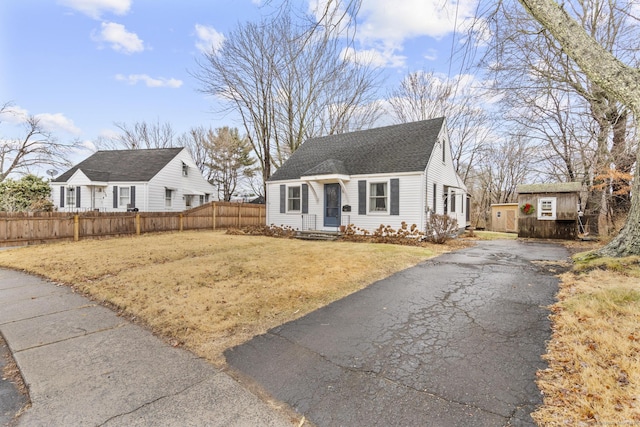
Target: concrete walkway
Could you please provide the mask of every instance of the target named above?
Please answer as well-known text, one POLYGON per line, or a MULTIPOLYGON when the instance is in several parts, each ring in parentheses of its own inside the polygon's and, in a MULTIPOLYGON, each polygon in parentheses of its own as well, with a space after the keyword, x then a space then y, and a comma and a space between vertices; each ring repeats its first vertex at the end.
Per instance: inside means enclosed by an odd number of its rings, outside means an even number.
POLYGON ((566 261, 569 253, 560 245, 515 241, 484 241, 474 247, 441 256, 396 274, 304 317, 281 326, 225 353, 229 364, 259 384, 276 398, 288 404, 318 426, 533 426, 530 412, 543 401, 535 382, 537 370, 546 366, 540 356, 545 353, 545 343, 550 337, 549 312, 545 307, 554 301, 558 280, 549 264, 566 261))
POLYGON ((32 406, 19 419, 18 426, 291 426, 294 422, 286 413, 270 406, 242 387, 230 377, 189 352, 170 346, 146 330, 119 317, 112 311, 96 304, 64 287, 21 273, 0 269, 0 330, 13 354, 29 389, 32 406))

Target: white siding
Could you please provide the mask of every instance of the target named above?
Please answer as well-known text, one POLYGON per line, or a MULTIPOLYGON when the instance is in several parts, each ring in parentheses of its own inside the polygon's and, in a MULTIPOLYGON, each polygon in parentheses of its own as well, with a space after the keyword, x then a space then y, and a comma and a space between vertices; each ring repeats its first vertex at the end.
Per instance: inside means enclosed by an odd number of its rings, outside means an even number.
MULTIPOLYGON (((197 192, 205 194, 209 194, 209 201, 216 200, 215 187, 206 181, 186 150, 183 150, 173 159, 154 177, 149 181, 148 188, 149 211, 181 211, 186 209, 186 193, 197 192), (167 188, 172 189, 172 203, 170 208, 165 207, 165 191, 167 188), (182 169, 183 161, 188 167, 188 176, 183 176, 182 169)), ((199 196, 195 196, 191 207, 195 207, 200 205, 200 200, 199 196)))
MULTIPOLYGON (((414 224, 421 228, 424 221, 424 200, 422 186, 424 179, 424 174, 418 173, 399 175, 386 174, 382 175, 366 175, 352 176, 348 182, 344 182, 344 187, 341 192, 341 206, 351 205, 351 212, 342 212, 341 225, 353 224, 358 227, 373 231, 381 225, 390 226, 395 229, 400 228, 402 221, 406 222, 409 227, 414 224), (369 199, 370 183, 387 182, 388 199, 386 212, 369 212, 369 199), (399 215, 390 215, 390 181, 393 177, 399 179, 399 215), (366 181, 367 196, 366 200, 367 210, 365 215, 359 215, 358 181, 366 181)), ((309 216, 315 215, 317 230, 336 231, 335 227, 324 227, 324 182, 307 182, 296 180, 294 181, 283 181, 269 182, 267 186, 267 223, 276 226, 289 226, 295 229, 303 229, 303 214, 299 212, 292 212, 280 213, 280 185, 291 186, 300 186, 304 183, 309 185, 309 216)))
POLYGON ((466 224, 466 187, 454 171, 449 142, 445 132, 442 132, 438 139, 438 143, 434 149, 427 170, 427 195, 426 199, 427 207, 430 211, 439 214, 444 214, 444 189, 448 186, 447 197, 450 198, 453 191, 456 195, 456 213, 451 213, 451 203, 449 200, 447 213, 456 219, 460 228, 464 228, 466 224), (433 184, 436 183, 436 205, 434 210, 433 201, 433 184), (442 160, 442 144, 444 144, 445 150, 445 161, 442 160))

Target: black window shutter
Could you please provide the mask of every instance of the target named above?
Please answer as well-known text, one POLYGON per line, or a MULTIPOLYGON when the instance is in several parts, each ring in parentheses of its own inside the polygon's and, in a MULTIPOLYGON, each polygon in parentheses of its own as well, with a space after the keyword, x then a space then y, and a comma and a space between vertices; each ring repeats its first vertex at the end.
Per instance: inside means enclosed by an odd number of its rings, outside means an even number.
POLYGON ((118 188, 119 187, 115 186, 113 188, 113 208, 118 208, 118 188))
POLYGON ((358 181, 358 214, 361 215, 366 215, 366 181, 364 180, 360 180, 362 181, 358 181))
POLYGON ((306 184, 302 184, 301 188, 302 206, 302 214, 308 214, 308 185, 306 184))
POLYGON ((130 202, 131 208, 135 208, 136 206, 136 200, 135 195, 136 197, 135 191, 136 187, 135 186, 131 186, 130 189, 130 202))
POLYGON ((76 208, 80 208, 81 206, 81 188, 82 187, 78 186, 75 188, 76 194, 76 208))
POLYGON ((65 205, 65 189, 64 187, 60 187, 60 207, 64 207, 65 205))
POLYGON ((435 183, 433 183, 433 193, 432 195, 433 211, 431 212, 436 213, 437 199, 437 184, 435 183))
POLYGON ((390 215, 399 215, 399 179, 390 179, 390 215))
POLYGON ((280 213, 285 213, 286 211, 286 185, 280 185, 280 213))

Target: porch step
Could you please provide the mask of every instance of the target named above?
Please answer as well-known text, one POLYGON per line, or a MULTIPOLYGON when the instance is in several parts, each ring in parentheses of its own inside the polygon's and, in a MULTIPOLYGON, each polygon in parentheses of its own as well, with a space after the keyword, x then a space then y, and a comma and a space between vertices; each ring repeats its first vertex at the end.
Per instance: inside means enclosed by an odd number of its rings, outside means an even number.
POLYGON ((318 240, 331 241, 336 240, 339 236, 339 232, 332 232, 312 230, 307 230, 303 231, 298 231, 295 236, 297 239, 308 240, 318 240))

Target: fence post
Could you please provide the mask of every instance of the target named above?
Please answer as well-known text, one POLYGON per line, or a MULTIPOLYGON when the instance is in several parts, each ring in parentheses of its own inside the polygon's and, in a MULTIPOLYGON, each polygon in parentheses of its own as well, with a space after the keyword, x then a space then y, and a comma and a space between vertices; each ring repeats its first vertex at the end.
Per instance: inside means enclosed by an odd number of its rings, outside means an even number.
POLYGON ((75 242, 79 241, 79 216, 80 215, 76 214, 74 216, 74 240, 75 242))
POLYGON ((213 212, 212 214, 213 218, 213 230, 216 230, 216 225, 217 217, 216 219, 217 204, 214 202, 212 202, 212 206, 213 212))
POLYGON ((141 214, 136 214, 135 218, 136 228, 136 235, 140 236, 141 232, 140 215, 141 214))
POLYGON ((238 207, 238 228, 242 228, 241 221, 241 208, 242 206, 239 202, 238 207))
POLYGON ((179 231, 182 232, 183 230, 183 215, 181 212, 179 215, 179 231))

